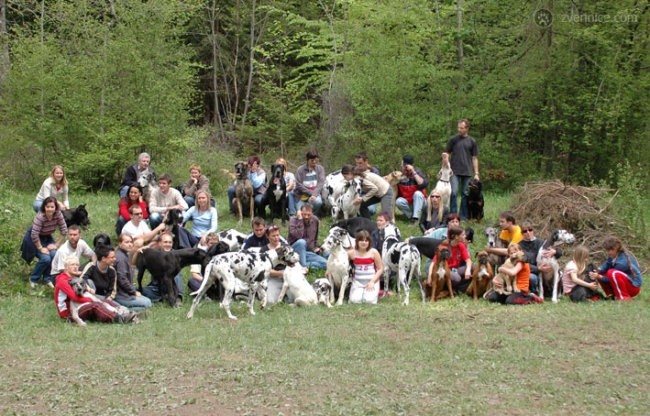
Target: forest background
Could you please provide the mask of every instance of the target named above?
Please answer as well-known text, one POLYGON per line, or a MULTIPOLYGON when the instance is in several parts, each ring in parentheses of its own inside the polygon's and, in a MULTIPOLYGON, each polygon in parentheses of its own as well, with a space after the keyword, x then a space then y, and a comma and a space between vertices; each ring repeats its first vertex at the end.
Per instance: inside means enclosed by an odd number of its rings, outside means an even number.
POLYGON ((616 189, 627 171, 639 176, 646 192, 650 151, 649 106, 650 4, 639 0, 608 1, 420 0, 343 0, 293 1, 241 0, 134 1, 0 0, 0 157, 2 182, 18 189, 35 191, 54 164, 63 164, 75 190, 115 190, 126 167, 144 150, 152 154, 154 167, 184 178, 190 162, 199 162, 220 191, 226 181, 219 169, 230 166, 235 159, 258 153, 267 165, 280 155, 288 159, 292 168, 303 162, 306 149, 316 147, 328 172, 351 160, 354 153, 365 150, 384 174, 398 167, 403 153, 417 154, 416 164, 433 176, 439 168, 440 155, 459 118, 469 118, 481 150, 481 177, 490 190, 510 190, 530 179, 556 178, 583 186, 603 181, 616 189))

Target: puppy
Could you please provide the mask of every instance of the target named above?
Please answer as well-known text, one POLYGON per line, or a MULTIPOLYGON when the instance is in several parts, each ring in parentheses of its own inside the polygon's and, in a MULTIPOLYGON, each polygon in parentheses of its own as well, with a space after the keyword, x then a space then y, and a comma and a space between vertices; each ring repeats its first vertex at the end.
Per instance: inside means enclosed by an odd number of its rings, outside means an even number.
MULTIPOLYGON (((391 188, 393 192, 393 197, 392 206, 395 207, 395 202, 397 198, 398 194, 398 186, 399 182, 403 179, 403 173, 400 171, 394 171, 389 174, 383 177, 387 181, 388 181, 391 188)), ((395 208, 392 215, 392 223, 395 223, 395 208)))
MULTIPOLYGON (((82 277, 78 276, 70 279, 69 283, 76 295, 80 297, 89 296, 87 284, 85 280, 82 277)), ((74 301, 70 300, 70 319, 78 325, 83 327, 87 325, 79 316, 79 309, 83 303, 78 303, 74 301)))
POLYGON ((429 276, 424 285, 430 295, 430 302, 434 302, 449 295, 453 300, 454 294, 452 287, 450 269, 447 263, 447 259, 451 256, 451 251, 447 245, 440 244, 437 248, 436 259, 431 268, 429 276))
POLYGON ((317 294, 314 288, 307 280, 304 275, 302 266, 298 263, 285 268, 283 278, 284 282, 278 298, 279 303, 288 292, 295 300, 295 305, 300 306, 305 306, 316 305, 318 302, 317 294))
MULTIPOLYGON (((494 289, 498 293, 508 295, 514 292, 518 292, 521 291, 517 288, 516 281, 516 276, 510 276, 503 272, 498 272, 494 278, 502 283, 502 288, 494 289)), ((520 251, 509 256, 501 267, 512 267, 524 259, 525 255, 524 253, 520 251)))
POLYGON ((468 189, 469 187, 467 200, 468 206, 468 220, 475 220, 480 223, 484 216, 484 197, 482 191, 482 184, 480 180, 473 178, 469 180, 468 189))
POLYGON ((319 278, 314 281, 313 285, 312 285, 316 293, 319 304, 325 304, 328 308, 332 308, 330 300, 330 294, 332 290, 332 286, 327 278, 319 278))
POLYGON ((472 276, 472 282, 465 293, 469 296, 472 296, 475 301, 478 297, 482 296, 489 290, 494 274, 492 266, 489 262, 489 258, 488 253, 484 251, 476 252, 477 264, 472 276))

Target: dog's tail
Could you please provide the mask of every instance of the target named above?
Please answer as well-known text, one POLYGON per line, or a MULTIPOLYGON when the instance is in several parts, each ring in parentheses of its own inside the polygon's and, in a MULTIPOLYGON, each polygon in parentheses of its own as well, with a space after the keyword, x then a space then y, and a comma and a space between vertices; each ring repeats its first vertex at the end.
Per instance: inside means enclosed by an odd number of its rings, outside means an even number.
POLYGON ((203 279, 201 283, 201 287, 196 291, 191 293, 190 296, 195 296, 199 293, 204 293, 206 292, 208 288, 204 288, 204 286, 208 285, 208 281, 211 275, 212 270, 214 263, 213 261, 210 261, 205 268, 205 271, 203 275, 203 279))

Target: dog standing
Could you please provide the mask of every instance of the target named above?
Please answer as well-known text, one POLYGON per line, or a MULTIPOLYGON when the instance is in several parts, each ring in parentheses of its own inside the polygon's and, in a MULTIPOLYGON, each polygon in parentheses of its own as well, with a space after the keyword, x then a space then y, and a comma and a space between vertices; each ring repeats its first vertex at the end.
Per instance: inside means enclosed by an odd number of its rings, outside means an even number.
POLYGON ((478 297, 482 296, 489 290, 494 274, 492 266, 489 261, 488 253, 484 251, 476 252, 477 264, 472 275, 472 282, 466 291, 467 296, 472 296, 475 301, 478 297))
MULTIPOLYGON (((393 193, 393 197, 392 206, 396 208, 396 200, 398 196, 398 184, 402 181, 403 177, 403 173, 400 171, 394 171, 389 174, 383 177, 389 184, 391 188, 393 193)), ((392 219, 392 223, 395 223, 395 209, 393 209, 392 219)))
POLYGON ((202 283, 199 290, 191 294, 195 296, 190 309, 187 315, 187 319, 191 319, 202 298, 210 287, 218 280, 224 288, 225 293, 221 304, 230 319, 237 320, 230 310, 230 305, 237 278, 249 286, 248 305, 250 314, 255 315, 254 308, 255 294, 259 295, 262 309, 266 307, 266 291, 265 287, 272 268, 279 264, 293 265, 299 262, 299 257, 290 246, 281 246, 280 248, 269 250, 263 253, 243 252, 229 252, 215 256, 207 265, 202 283))
POLYGON ((449 155, 444 152, 442 159, 440 172, 439 170, 438 175, 438 180, 434 189, 440 194, 441 198, 441 203, 444 207, 449 208, 450 204, 451 188, 450 180, 453 175, 453 172, 450 166, 449 159, 449 155))
POLYGON ((552 232, 550 237, 543 244, 539 251, 536 259, 538 268, 542 265, 547 265, 551 267, 551 272, 545 272, 539 271, 539 295, 543 300, 545 287, 552 285, 552 302, 557 304, 559 285, 561 276, 559 264, 554 256, 544 256, 544 252, 558 243, 572 244, 575 240, 575 236, 566 230, 560 229, 552 232))
POLYGON ((333 227, 330 230, 321 247, 322 252, 329 253, 327 261, 326 276, 330 283, 331 289, 329 302, 334 303, 335 292, 338 288, 338 298, 336 301, 337 305, 342 305, 350 274, 350 263, 347 251, 354 246, 353 240, 345 229, 338 227, 333 227))
POLYGON ((452 288, 451 273, 447 260, 450 258, 451 254, 450 248, 446 245, 440 245, 437 246, 436 260, 433 264, 425 286, 430 293, 430 302, 434 302, 449 295, 453 300, 454 296, 454 293, 452 288))
POLYGON ((468 187, 468 195, 467 199, 468 209, 468 220, 475 220, 480 223, 484 216, 484 197, 482 191, 482 185, 481 181, 475 178, 471 178, 469 182, 468 187))
POLYGON ((266 190, 265 199, 269 205, 270 211, 270 222, 273 223, 274 219, 277 217, 281 218, 282 225, 284 226, 288 217, 288 204, 287 187, 285 179, 285 166, 282 164, 273 164, 271 167, 271 176, 269 180, 269 185, 266 190))
POLYGON ((406 242, 400 242, 400 234, 398 229, 394 225, 389 223, 383 228, 384 236, 384 240, 382 248, 382 260, 384 268, 384 296, 388 292, 391 272, 396 272, 398 277, 397 286, 397 290, 401 297, 400 287, 404 289, 404 296, 403 305, 409 305, 410 284, 413 279, 417 280, 420 290, 423 302, 425 301, 425 295, 421 280, 421 274, 420 265, 421 257, 419 252, 416 247, 406 242))
POLYGON ((254 218, 254 191, 252 183, 248 176, 248 169, 246 163, 242 162, 235 163, 235 195, 232 202, 235 213, 238 217, 238 223, 242 225, 243 219, 244 208, 248 207, 250 219, 254 218))

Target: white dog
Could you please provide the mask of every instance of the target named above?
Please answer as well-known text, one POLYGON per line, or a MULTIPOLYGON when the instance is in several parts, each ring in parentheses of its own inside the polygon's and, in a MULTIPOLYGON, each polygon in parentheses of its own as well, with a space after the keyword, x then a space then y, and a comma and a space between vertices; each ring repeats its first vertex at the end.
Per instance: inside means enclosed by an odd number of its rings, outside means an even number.
POLYGON ((319 304, 323 304, 330 308, 332 307, 330 300, 330 293, 332 289, 331 285, 328 279, 324 278, 319 278, 314 281, 313 285, 312 285, 317 295, 318 301, 319 304))
POLYGON ((331 287, 330 296, 330 302, 334 302, 334 293, 337 287, 339 290, 337 305, 342 305, 345 292, 349 277, 349 258, 347 250, 354 246, 354 239, 350 236, 346 230, 337 226, 333 226, 330 230, 329 234, 325 239, 321 247, 322 251, 330 254, 327 261, 326 275, 330 282, 331 287))
POLYGON ((545 255, 546 251, 558 243, 572 244, 575 240, 575 236, 566 230, 560 229, 552 232, 550 238, 546 240, 540 249, 537 256, 537 264, 538 268, 541 266, 546 265, 550 266, 551 270, 550 272, 539 272, 539 296, 544 299, 544 287, 552 283, 552 303, 558 303, 558 291, 560 279, 560 271, 559 265, 555 257, 545 255))
POLYGON ((284 282, 278 298, 281 301, 287 293, 295 299, 295 305, 302 306, 316 305, 318 302, 316 291, 314 289, 309 283, 305 277, 302 266, 299 263, 292 266, 288 266, 285 268, 283 278, 284 282))
POLYGON ((438 174, 438 180, 434 189, 436 191, 440 193, 441 199, 441 203, 444 207, 449 208, 450 204, 451 188, 450 180, 453 175, 453 172, 450 166, 449 158, 448 154, 444 153, 442 157, 441 168, 438 174))

